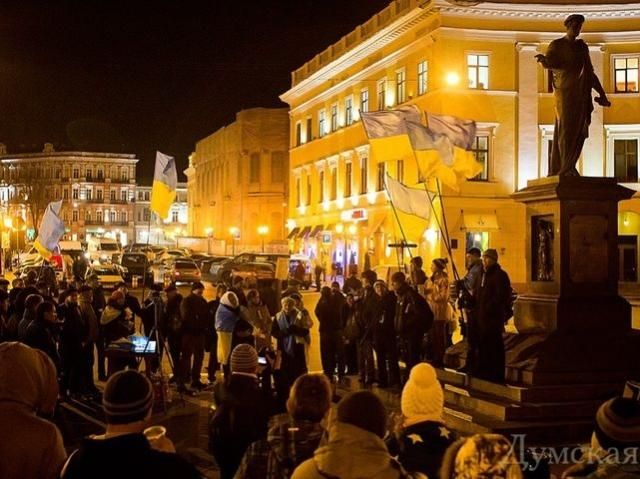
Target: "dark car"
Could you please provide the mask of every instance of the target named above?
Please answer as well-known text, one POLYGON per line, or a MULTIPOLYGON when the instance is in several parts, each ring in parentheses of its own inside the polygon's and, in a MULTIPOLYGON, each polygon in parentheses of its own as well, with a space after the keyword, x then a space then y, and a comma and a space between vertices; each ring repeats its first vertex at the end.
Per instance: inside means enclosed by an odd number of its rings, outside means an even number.
POLYGON ((221 268, 224 262, 228 261, 230 258, 226 256, 215 256, 202 260, 199 266, 202 274, 202 278, 208 281, 217 282, 218 272, 221 268))
POLYGON ((133 276, 137 276, 141 278, 145 285, 150 286, 153 282, 153 272, 151 263, 145 253, 124 253, 122 257, 121 264, 126 269, 125 280, 129 282, 132 280, 133 276))
POLYGON ((266 263, 270 264, 275 268, 278 258, 284 258, 288 259, 291 255, 287 254, 267 253, 243 253, 223 263, 218 272, 217 277, 217 281, 221 281, 229 283, 232 275, 232 270, 236 269, 237 270, 239 266, 245 263, 266 263))
POLYGON ((253 262, 251 263, 242 263, 234 266, 231 272, 231 278, 232 280, 237 277, 241 277, 245 280, 253 281, 268 279, 275 279, 275 269, 274 264, 262 262, 253 262))
POLYGON ((193 261, 185 259, 178 259, 172 263, 172 268, 170 274, 172 282, 192 283, 197 281, 201 281, 201 273, 199 268, 193 261))

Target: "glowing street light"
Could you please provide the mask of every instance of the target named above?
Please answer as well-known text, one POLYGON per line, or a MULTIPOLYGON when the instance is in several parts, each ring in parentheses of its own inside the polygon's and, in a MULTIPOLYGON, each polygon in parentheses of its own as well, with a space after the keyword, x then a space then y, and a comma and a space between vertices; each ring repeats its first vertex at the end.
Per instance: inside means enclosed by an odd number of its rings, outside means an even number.
POLYGON ((456 72, 448 72, 445 78, 447 85, 452 87, 458 85, 460 81, 460 77, 458 73, 456 72))
POLYGON ((262 253, 266 252, 265 251, 265 238, 269 231, 269 230, 268 226, 264 225, 260 225, 259 227, 258 225, 257 232, 260 237, 261 237, 262 245, 262 253))

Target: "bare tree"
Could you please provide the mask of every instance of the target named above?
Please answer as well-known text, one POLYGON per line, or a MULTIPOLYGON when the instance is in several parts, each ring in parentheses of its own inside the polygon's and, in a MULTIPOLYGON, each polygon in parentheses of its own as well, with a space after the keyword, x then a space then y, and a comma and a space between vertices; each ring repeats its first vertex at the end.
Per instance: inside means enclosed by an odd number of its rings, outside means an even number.
POLYGON ((41 168, 33 166, 29 166, 24 168, 20 168, 18 172, 18 180, 16 184, 16 197, 17 203, 22 204, 28 209, 34 228, 38 229, 42 216, 50 200, 51 182, 51 178, 44 178, 43 172, 41 168))

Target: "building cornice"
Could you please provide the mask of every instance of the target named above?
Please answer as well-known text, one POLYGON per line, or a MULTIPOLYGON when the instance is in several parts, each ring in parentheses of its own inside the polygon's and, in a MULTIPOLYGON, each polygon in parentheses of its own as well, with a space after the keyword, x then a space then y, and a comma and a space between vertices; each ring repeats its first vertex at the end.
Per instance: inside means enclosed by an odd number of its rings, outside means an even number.
POLYGON ((114 160, 132 163, 137 163, 138 161, 135 154, 94 153, 92 152, 53 152, 47 153, 42 152, 38 153, 29 153, 10 155, 5 155, 0 158, 0 162, 15 162, 23 160, 37 160, 66 159, 71 159, 76 158, 84 160, 82 161, 91 160, 103 161, 106 160, 114 160))
MULTIPOLYGON (((498 42, 519 43, 519 42, 528 43, 536 42, 543 43, 548 43, 562 35, 562 32, 525 31, 521 30, 502 30, 474 29, 450 27, 439 27, 432 33, 446 39, 470 40, 498 42)), ((581 34, 581 38, 588 44, 615 43, 634 43, 640 41, 640 30, 632 31, 610 32, 588 32, 581 34)))

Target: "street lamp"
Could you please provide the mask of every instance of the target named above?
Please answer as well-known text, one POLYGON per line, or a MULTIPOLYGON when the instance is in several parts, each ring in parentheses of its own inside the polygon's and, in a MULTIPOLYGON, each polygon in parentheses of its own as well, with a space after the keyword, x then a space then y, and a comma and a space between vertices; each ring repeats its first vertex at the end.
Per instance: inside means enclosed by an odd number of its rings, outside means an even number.
POLYGON ((211 239, 213 235, 213 227, 209 227, 211 226, 205 228, 205 233, 207 237, 207 254, 211 254, 211 239))
POLYGON ((235 256, 235 248, 236 240, 239 239, 240 235, 240 231, 238 227, 233 226, 229 228, 229 232, 232 238, 232 255, 235 256))
POLYGON ((258 226, 257 231, 258 235, 261 237, 262 245, 262 253, 266 252, 265 251, 265 236, 268 234, 269 230, 268 226, 264 225, 260 225, 262 226, 258 226))

